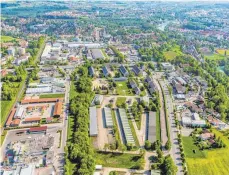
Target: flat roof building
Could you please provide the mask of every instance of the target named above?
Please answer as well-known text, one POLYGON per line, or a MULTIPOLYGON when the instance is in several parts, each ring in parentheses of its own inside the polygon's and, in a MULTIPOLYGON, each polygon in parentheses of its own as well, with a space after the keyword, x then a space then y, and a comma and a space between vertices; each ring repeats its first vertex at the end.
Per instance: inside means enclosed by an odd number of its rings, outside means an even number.
POLYGON ((146 130, 148 130, 147 134, 148 132, 148 136, 147 140, 148 140, 152 143, 154 143, 156 140, 156 112, 150 111, 148 117, 148 129, 146 130))
POLYGON ((89 108, 90 120, 90 127, 89 125, 90 132, 89 130, 90 136, 94 137, 92 136, 97 136, 98 134, 97 118, 97 112, 96 107, 91 107, 89 108))
POLYGON ((110 108, 105 108, 107 107, 103 108, 104 112, 105 119, 106 123, 106 127, 110 128, 114 126, 113 124, 112 113, 110 108))
POLYGON ((93 59, 104 59, 104 56, 100 49, 91 49, 91 52, 93 59))

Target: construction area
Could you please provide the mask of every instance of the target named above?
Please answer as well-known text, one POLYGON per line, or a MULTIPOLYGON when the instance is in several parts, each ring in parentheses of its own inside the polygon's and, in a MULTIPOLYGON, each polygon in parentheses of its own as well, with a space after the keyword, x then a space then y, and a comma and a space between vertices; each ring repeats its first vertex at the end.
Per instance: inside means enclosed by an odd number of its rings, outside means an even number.
POLYGON ((54 172, 53 165, 57 165, 56 160, 57 155, 57 151, 55 151, 59 148, 60 142, 60 133, 56 130, 52 130, 48 131, 46 126, 36 127, 18 131, 13 131, 8 134, 9 139, 6 140, 2 148, 1 159, 3 163, 1 169, 3 175, 8 175, 12 174, 23 175, 44 174, 44 175, 49 171, 49 174, 53 174, 51 173, 54 172), (38 171, 41 169, 45 174, 38 171))

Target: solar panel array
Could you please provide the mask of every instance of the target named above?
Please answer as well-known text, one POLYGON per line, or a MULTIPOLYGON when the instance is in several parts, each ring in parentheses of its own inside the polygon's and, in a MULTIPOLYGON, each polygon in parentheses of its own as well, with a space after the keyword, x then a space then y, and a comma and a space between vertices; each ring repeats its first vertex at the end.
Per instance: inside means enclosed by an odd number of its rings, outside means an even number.
POLYGON ((125 137, 127 143, 131 143, 131 144, 135 145, 135 143, 131 130, 131 128, 130 128, 127 116, 125 109, 121 108, 119 108, 119 114, 121 121, 125 137))
POLYGON ((111 109, 110 108, 106 108, 105 106, 104 111, 105 117, 106 127, 113 127, 114 126, 113 123, 111 109))

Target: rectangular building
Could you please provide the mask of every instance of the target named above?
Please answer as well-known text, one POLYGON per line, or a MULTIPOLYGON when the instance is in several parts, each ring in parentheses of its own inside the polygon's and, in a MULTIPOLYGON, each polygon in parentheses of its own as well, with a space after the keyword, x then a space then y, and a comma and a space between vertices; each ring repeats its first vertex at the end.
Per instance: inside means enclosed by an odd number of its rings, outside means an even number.
POLYGON ((113 125, 112 113, 110 108, 105 108, 107 107, 103 108, 104 112, 105 119, 106 123, 106 127, 111 128, 115 125, 113 125))
POLYGON ((97 136, 98 134, 97 118, 97 112, 96 107, 91 107, 89 108, 90 120, 90 127, 89 125, 90 132, 89 130, 90 136, 94 137, 92 136, 97 136))
POLYGON ((148 136, 147 140, 151 142, 152 143, 154 143, 156 140, 156 112, 150 111, 148 117, 148 133, 147 131, 148 136))

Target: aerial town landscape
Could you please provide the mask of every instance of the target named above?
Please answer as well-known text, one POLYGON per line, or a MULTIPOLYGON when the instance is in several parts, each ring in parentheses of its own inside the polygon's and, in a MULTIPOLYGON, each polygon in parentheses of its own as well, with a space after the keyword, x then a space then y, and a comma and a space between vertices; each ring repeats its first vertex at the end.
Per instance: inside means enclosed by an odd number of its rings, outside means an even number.
POLYGON ((229 169, 229 9, 229 2, 147 1, 98 1, 94 0, 84 1, 73 1, 19 1, 1 2, 1 83, 1 152, 0 156, 1 166, 0 175, 147 175, 229 175, 229 169))

